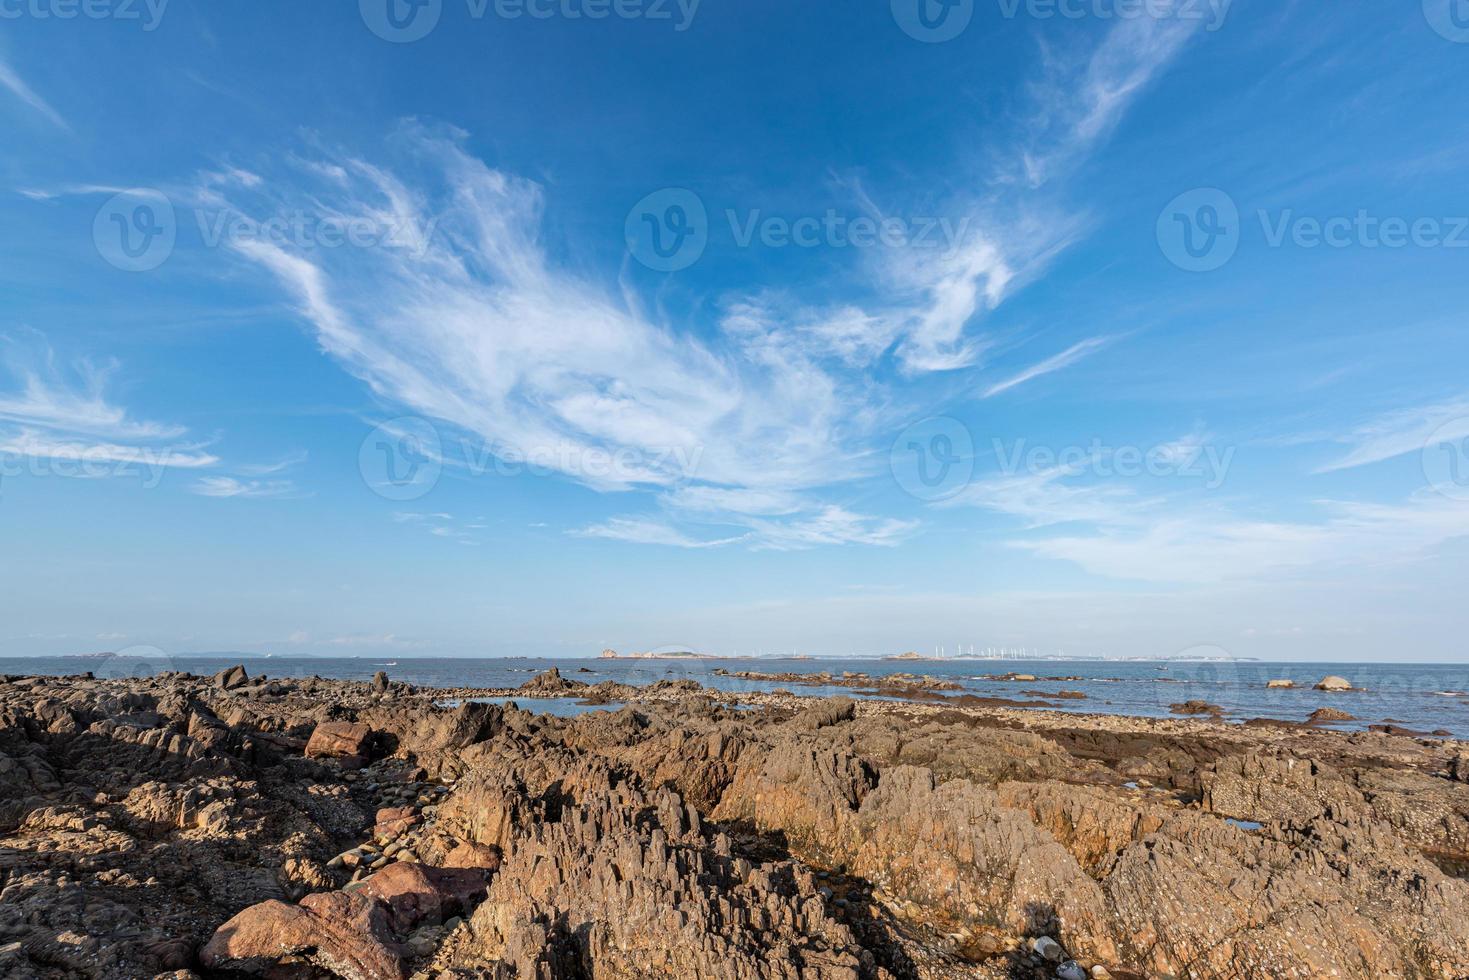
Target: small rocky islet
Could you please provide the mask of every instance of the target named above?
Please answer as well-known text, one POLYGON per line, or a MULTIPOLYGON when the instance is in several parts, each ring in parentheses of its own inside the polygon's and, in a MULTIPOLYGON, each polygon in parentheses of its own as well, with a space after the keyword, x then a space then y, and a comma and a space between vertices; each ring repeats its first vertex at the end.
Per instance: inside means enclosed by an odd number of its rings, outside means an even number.
MULTIPOLYGON (((262 679, 235 667, 212 678, 170 672, 149 678, 0 677, 0 976, 19 978, 351 978, 894 980, 901 978, 1469 977, 1469 749, 1454 740, 1387 731, 1333 732, 1311 725, 1225 725, 1203 703, 1165 720, 1077 714, 939 698, 882 701, 718 692, 684 679, 647 686, 580 683, 549 670, 515 691, 518 707, 462 700, 494 692, 422 689, 389 680, 262 679), (624 706, 562 719, 534 712, 536 698, 569 697, 624 706)), ((915 678, 915 694, 940 693, 915 678)))

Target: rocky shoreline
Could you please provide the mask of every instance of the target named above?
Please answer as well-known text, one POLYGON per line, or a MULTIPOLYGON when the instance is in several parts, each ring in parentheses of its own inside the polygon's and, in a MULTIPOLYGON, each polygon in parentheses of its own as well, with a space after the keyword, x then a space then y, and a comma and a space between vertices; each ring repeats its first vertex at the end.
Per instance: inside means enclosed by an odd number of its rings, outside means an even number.
MULTIPOLYGON (((861 978, 1466 977, 1469 965, 1469 747, 1449 739, 1379 731, 1338 733, 1303 724, 1222 724, 1201 704, 1167 720, 1070 713, 957 696, 906 674, 907 700, 816 699, 786 692, 731 695, 684 680, 649 685, 587 684, 548 671, 514 691, 412 688, 381 675, 371 683, 250 677, 238 667, 212 678, 170 673, 151 678, 0 677, 0 977, 536 978, 744 978, 854 980, 861 978), (535 700, 554 696, 624 706, 567 719, 534 714, 535 700), (520 708, 467 701, 510 694, 520 708)), ((891 679, 837 675, 852 690, 894 690, 891 679)))

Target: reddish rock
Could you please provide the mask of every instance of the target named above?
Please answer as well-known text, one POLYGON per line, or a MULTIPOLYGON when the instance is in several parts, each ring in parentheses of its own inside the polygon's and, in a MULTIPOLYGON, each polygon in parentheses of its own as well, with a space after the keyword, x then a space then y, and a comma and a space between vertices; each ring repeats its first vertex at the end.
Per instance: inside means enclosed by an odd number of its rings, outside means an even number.
POLYGON ((395 862, 368 878, 358 894, 380 901, 389 911, 389 924, 400 934, 405 934, 420 924, 440 924, 448 918, 466 911, 484 897, 489 875, 484 870, 467 868, 437 868, 411 862, 395 862))
POLYGON ((382 838, 395 837, 420 823, 423 817, 411 806, 396 807, 382 808, 377 811, 374 832, 376 836, 382 838))
POLYGON ((492 871, 499 870, 503 857, 500 848, 494 846, 462 841, 450 851, 443 862, 446 868, 472 868, 492 871))
POLYGON ((274 900, 251 906, 222 925, 201 951, 200 960, 207 969, 265 974, 284 956, 301 956, 347 980, 403 980, 404 962, 411 952, 395 940, 390 929, 391 909, 363 893, 332 892, 309 895, 297 906, 274 900))
POLYGON ((305 755, 310 758, 335 758, 350 762, 365 763, 368 757, 372 733, 370 727, 362 723, 340 722, 325 722, 318 725, 312 734, 305 748, 305 755))

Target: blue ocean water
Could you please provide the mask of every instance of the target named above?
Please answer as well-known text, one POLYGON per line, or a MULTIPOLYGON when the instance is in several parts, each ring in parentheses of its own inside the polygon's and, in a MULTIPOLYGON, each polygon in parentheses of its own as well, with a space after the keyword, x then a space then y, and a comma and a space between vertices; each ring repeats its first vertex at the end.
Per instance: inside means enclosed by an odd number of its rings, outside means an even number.
POLYGON ((1170 705, 1199 699, 1223 707, 1227 721, 1241 722, 1253 718, 1304 721, 1315 709, 1328 706, 1349 712, 1357 720, 1330 725, 1347 731, 1385 722, 1426 732, 1443 731, 1469 739, 1469 665, 1057 660, 952 660, 906 662, 871 659, 741 659, 663 660, 601 659, 338 658, 129 654, 110 657, 0 658, 0 673, 65 675, 91 671, 98 676, 127 676, 177 669, 206 675, 241 662, 252 676, 295 677, 315 676, 367 680, 380 669, 396 679, 427 686, 512 688, 553 665, 566 676, 592 683, 608 679, 641 686, 663 679, 691 678, 707 686, 733 691, 757 691, 785 687, 804 694, 853 693, 844 688, 785 685, 720 676, 715 671, 899 673, 926 674, 959 682, 966 693, 1024 701, 1046 701, 1057 711, 1170 717, 1170 705), (1317 692, 1310 687, 1326 675, 1341 675, 1363 690, 1339 693, 1317 692), (992 679, 1011 672, 1035 675, 1033 682, 992 679), (1295 689, 1267 689, 1270 679, 1291 679, 1295 689), (1063 690, 1087 695, 1079 700, 1046 699, 1063 690))

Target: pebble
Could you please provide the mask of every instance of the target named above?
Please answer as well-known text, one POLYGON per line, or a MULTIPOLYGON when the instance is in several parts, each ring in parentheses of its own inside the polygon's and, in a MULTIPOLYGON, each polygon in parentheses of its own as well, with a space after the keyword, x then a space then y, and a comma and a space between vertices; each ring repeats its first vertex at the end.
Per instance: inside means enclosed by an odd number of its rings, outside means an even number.
POLYGON ((1036 953, 1046 960, 1055 963, 1060 962, 1064 954, 1060 944, 1050 937, 1046 936, 1037 937, 1033 946, 1036 953))
POLYGON ((1081 966, 1074 961, 1067 961, 1059 966, 1056 971, 1057 980, 1087 980, 1087 973, 1081 966))
POLYGON ((1112 974, 1103 966, 1099 964, 1093 966, 1091 973, 1093 980, 1112 980, 1112 974))

